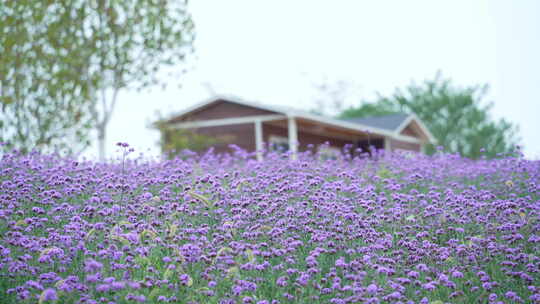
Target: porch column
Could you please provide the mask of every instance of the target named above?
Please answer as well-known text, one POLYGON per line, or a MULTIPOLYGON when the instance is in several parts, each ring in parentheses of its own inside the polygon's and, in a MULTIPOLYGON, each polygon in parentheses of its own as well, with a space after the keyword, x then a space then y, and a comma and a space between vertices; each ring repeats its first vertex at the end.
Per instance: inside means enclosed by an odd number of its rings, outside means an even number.
POLYGON ((256 120, 254 124, 255 128, 255 139, 256 157, 258 161, 262 161, 263 159, 263 140, 262 121, 260 120, 256 120))
POLYGON ((389 137, 385 137, 384 140, 384 145, 385 155, 389 155, 391 152, 391 139, 389 137))
POLYGON ((288 132, 289 148, 291 152, 291 159, 294 159, 293 160, 297 158, 298 146, 298 134, 296 121, 294 117, 290 116, 288 118, 288 132))

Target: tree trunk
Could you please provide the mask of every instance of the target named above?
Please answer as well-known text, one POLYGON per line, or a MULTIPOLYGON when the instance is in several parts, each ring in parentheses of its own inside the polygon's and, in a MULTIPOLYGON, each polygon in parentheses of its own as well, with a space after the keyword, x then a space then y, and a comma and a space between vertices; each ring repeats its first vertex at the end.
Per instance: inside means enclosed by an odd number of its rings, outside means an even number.
POLYGON ((102 91, 102 95, 101 102, 103 115, 101 119, 97 124, 98 135, 99 157, 99 161, 105 161, 106 155, 106 147, 105 149, 106 141, 106 129, 112 115, 117 99, 120 88, 115 87, 113 90, 113 93, 110 100, 110 104, 111 105, 107 106, 107 102, 106 91, 103 87, 102 91))
POLYGON ((106 154, 106 150, 105 146, 106 142, 106 125, 102 124, 100 125, 98 125, 98 136, 99 160, 101 161, 105 161, 106 154))

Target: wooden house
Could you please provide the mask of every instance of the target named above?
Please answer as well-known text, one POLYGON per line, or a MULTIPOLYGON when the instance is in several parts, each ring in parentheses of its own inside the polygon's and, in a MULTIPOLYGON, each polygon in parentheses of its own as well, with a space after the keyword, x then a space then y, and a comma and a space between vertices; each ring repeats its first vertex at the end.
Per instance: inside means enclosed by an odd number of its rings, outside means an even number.
MULTIPOLYGON (((412 115, 400 113, 384 116, 352 119, 341 119, 327 117, 291 108, 267 105, 246 101, 236 97, 224 96, 216 96, 178 113, 161 122, 170 129, 188 129, 195 133, 218 138, 227 138, 214 146, 215 152, 228 152, 230 144, 234 144, 248 151, 261 151, 266 148, 275 149, 290 150, 293 156, 299 151, 305 150, 312 146, 322 146, 326 149, 339 151, 342 147, 348 144, 353 148, 367 150, 370 146, 388 151, 402 150, 417 151, 423 151, 423 147, 428 143, 435 143, 434 137, 416 115, 412 115)), ((257 153, 257 158, 262 159, 262 153, 257 153)))

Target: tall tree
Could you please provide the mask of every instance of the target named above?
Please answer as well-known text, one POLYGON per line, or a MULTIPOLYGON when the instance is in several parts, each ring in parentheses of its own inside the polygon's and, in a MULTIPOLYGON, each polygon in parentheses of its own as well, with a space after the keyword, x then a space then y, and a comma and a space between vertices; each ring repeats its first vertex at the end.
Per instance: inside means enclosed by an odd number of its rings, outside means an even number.
MULTIPOLYGON (((187 0, 61 0, 57 1, 2 0, 0 23, 8 25, 2 25, 2 36, 6 35, 11 52, 2 65, 10 66, 21 60, 23 67, 15 66, 13 74, 23 75, 16 79, 9 79, 1 84, 3 105, 14 103, 10 108, 15 109, 30 100, 29 92, 42 96, 38 109, 42 109, 60 95, 72 103, 71 107, 66 105, 62 109, 72 109, 76 117, 89 117, 97 132, 100 158, 105 159, 106 131, 118 98, 119 92, 124 89, 142 89, 158 83, 164 67, 177 65, 191 52, 194 37, 191 17, 187 10, 187 0), (15 93, 11 86, 23 85, 26 81, 30 83, 26 91, 15 93), (35 40, 36 33, 42 33, 43 39, 35 40), (60 82, 62 90, 57 89, 53 84, 60 82), (58 67, 52 67, 50 62, 58 62, 58 67), (15 104, 14 99, 24 101, 15 104), (44 52, 47 56, 40 56, 44 52)), ((24 125, 28 123, 18 117, 14 124, 24 125)), ((65 127, 60 129, 59 135, 66 131, 65 127)))
POLYGON ((79 152, 89 144, 88 132, 91 126, 89 92, 86 81, 81 80, 80 73, 88 67, 87 62, 78 56, 77 50, 82 46, 76 36, 76 30, 69 26, 74 18, 64 6, 47 1, 17 0, 19 1, 0 0, 0 104, 1 108, 0 131, 0 141, 9 144, 2 147, 17 148, 24 152, 33 149, 65 150, 69 152, 79 152))
MULTIPOLYGON (((187 10, 187 0, 99 0, 95 1, 79 0, 79 9, 85 11, 85 22, 80 23, 80 29, 86 48, 84 55, 91 63, 86 77, 90 82, 96 97, 91 113, 94 119, 98 137, 100 159, 105 159, 105 145, 107 126, 113 113, 118 97, 119 92, 124 89, 142 89, 160 82, 158 75, 164 66, 174 66, 183 61, 192 50, 192 44, 194 37, 194 29, 191 17, 187 10)), ((177 71, 182 71, 180 66, 177 71)))
MULTIPOLYGON (((390 96, 379 95, 376 101, 366 102, 359 106, 347 109, 341 113, 339 117, 361 117, 379 115, 395 112, 415 113, 427 126, 437 140, 439 145, 447 152, 456 153, 472 158, 477 158, 483 155, 490 157, 495 157, 501 153, 513 153, 519 140, 517 136, 518 127, 503 119, 497 120, 491 119, 490 112, 494 103, 484 101, 488 90, 487 86, 458 87, 452 84, 451 80, 444 79, 439 72, 434 79, 426 81, 419 85, 413 83, 404 89, 398 89, 390 96)), ((427 148, 427 153, 433 153, 436 148, 430 144, 427 148)))

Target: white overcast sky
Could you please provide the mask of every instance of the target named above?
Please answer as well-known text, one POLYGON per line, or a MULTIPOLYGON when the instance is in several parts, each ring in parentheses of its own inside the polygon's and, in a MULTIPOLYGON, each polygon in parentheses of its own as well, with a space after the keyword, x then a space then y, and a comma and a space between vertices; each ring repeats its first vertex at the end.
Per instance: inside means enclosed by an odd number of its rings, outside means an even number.
MULTIPOLYGON (((323 0, 196 0, 189 3, 196 29, 196 58, 191 61, 189 72, 180 79, 171 79, 169 87, 165 91, 157 87, 148 92, 122 92, 108 131, 108 156, 116 156, 114 144, 119 141, 130 143, 138 152, 157 155, 159 134, 147 127, 155 118, 157 109, 164 115, 181 110, 210 96, 209 86, 218 94, 231 94, 250 100, 276 105, 287 105, 306 110, 314 108, 313 98, 316 93, 312 82, 326 78, 332 81, 345 80, 357 84, 360 88, 356 93, 359 99, 372 97, 377 92, 387 94, 414 81, 419 82, 432 77, 439 70, 458 85, 490 84, 489 100, 495 102, 492 113, 495 118, 503 117, 519 125, 525 153, 530 158, 540 159, 540 0, 491 1, 471 0, 456 1, 414 0, 401 1, 323 0)), ((86 155, 95 157, 97 149, 93 146, 86 155)))

